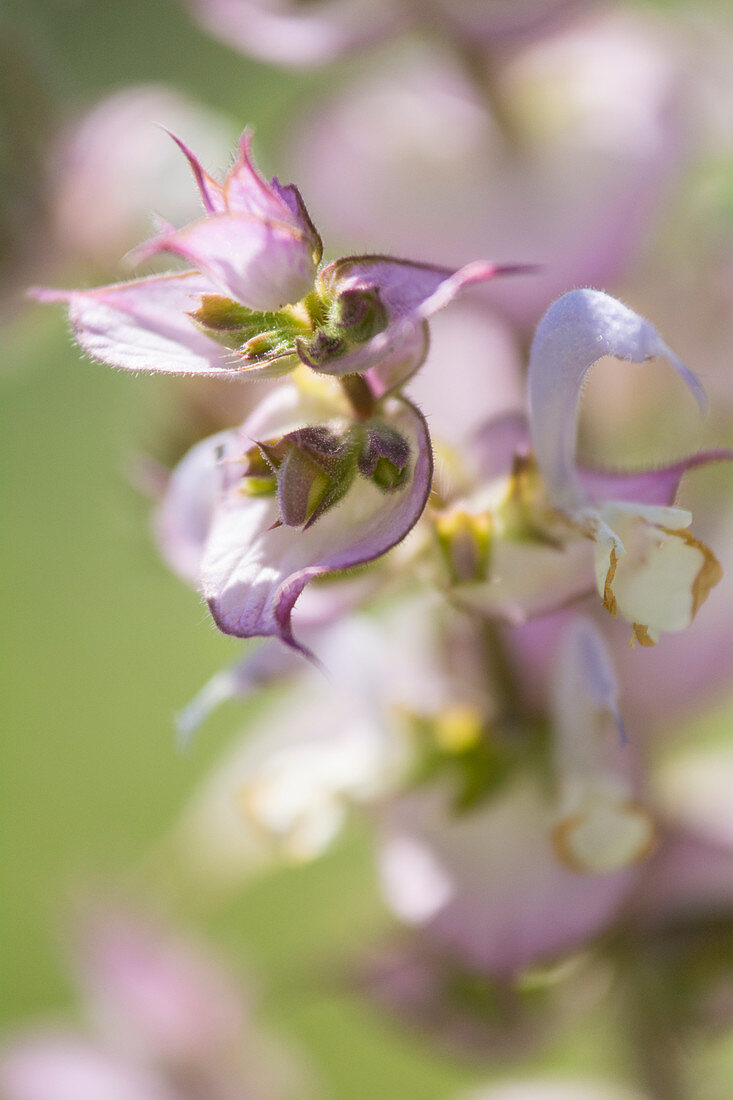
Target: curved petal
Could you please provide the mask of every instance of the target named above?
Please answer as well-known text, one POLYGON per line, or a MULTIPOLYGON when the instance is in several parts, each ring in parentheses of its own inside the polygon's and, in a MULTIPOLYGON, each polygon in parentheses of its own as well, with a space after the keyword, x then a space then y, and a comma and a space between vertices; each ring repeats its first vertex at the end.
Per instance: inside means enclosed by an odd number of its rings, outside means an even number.
MULTIPOLYGON (((733 461, 733 450, 720 448, 697 452, 664 466, 634 470, 611 470, 589 467, 576 467, 578 478, 587 495, 592 499, 610 501, 631 501, 641 504, 671 505, 676 498, 682 478, 686 472, 717 461, 733 461)), ((488 420, 474 435, 471 441, 471 450, 477 461, 479 472, 487 481, 504 475, 511 470, 515 455, 526 455, 530 448, 529 424, 522 413, 509 412, 488 420)))
POLYGON ((524 272, 531 269, 520 265, 498 265, 485 261, 474 261, 455 271, 444 267, 394 259, 384 256, 346 257, 331 264, 321 272, 320 279, 327 291, 334 296, 349 290, 377 290, 389 322, 385 329, 352 351, 319 365, 318 371, 331 374, 363 373, 371 368, 375 368, 382 392, 403 384, 420 365, 426 352, 424 342, 416 338, 416 331, 434 314, 444 308, 465 288, 473 284, 487 281, 498 275, 524 272), (380 371, 379 364, 387 359, 389 367, 380 371))
POLYGON ((236 439, 236 432, 220 432, 196 444, 184 457, 171 474, 155 518, 155 534, 160 552, 169 568, 187 582, 197 588, 200 582, 201 560, 208 535, 216 501, 225 486, 225 468, 221 463, 221 455, 236 439))
POLYGON ((278 502, 273 498, 245 498, 233 488, 216 514, 203 562, 204 592, 217 625, 223 632, 242 637, 270 634, 298 647, 292 633, 290 618, 293 606, 309 579, 364 564, 382 555, 403 539, 424 510, 432 478, 432 453, 425 419, 412 405, 400 398, 393 403, 391 420, 410 441, 415 464, 405 489, 385 495, 370 482, 359 478, 341 501, 306 530, 273 526, 278 520, 278 502))
POLYGON ((167 229, 136 251, 136 257, 142 259, 161 251, 169 251, 185 258, 201 271, 212 284, 226 295, 257 311, 270 311, 300 300, 312 289, 316 268, 312 244, 300 230, 282 222, 266 220, 253 213, 223 212, 210 215, 178 231, 167 229))
POLYGON ((542 474, 554 500, 559 506, 575 508, 586 499, 575 468, 576 427, 579 401, 584 377, 597 360, 606 355, 641 363, 655 356, 665 356, 690 388, 702 409, 706 406, 704 392, 698 379, 667 346, 650 323, 609 295, 595 289, 579 289, 567 293, 553 303, 540 322, 531 349, 529 369, 529 411, 532 440, 542 474))
POLYGON ((214 376, 232 376, 237 370, 232 353, 203 334, 189 316, 202 294, 210 294, 214 288, 208 280, 196 272, 155 276, 89 290, 59 290, 36 288, 29 293, 43 302, 67 302, 74 334, 82 349, 95 359, 114 367, 127 370, 214 376))

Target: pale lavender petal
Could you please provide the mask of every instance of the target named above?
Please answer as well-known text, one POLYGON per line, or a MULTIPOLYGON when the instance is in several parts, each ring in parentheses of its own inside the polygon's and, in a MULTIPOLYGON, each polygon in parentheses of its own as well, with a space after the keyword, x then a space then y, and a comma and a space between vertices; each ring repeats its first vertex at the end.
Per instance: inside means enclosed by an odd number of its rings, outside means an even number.
POLYGON ((194 265, 221 292, 255 310, 270 311, 300 300, 312 289, 316 271, 312 242, 298 230, 284 223, 263 220, 254 214, 229 212, 211 215, 178 231, 165 231, 136 251, 137 258, 145 258, 160 251, 170 251, 183 257, 194 265))
POLYGON ((302 234, 309 243, 316 262, 320 260, 322 253, 322 242, 313 224, 297 187, 293 185, 281 185, 276 178, 268 183, 258 172, 250 154, 252 134, 246 129, 239 140, 239 154, 224 183, 223 194, 225 203, 229 212, 251 214, 263 220, 285 224, 302 234))
POLYGON ((401 541, 421 515, 429 492, 432 473, 432 454, 425 420, 409 402, 396 400, 390 420, 410 441, 414 467, 404 489, 385 496, 371 483, 358 478, 342 501, 306 530, 273 526, 279 518, 277 501, 272 498, 245 498, 234 488, 216 515, 203 564, 204 594, 221 631, 243 637, 272 634, 295 646, 290 620, 293 605, 307 583, 315 577, 370 562, 401 541))
POLYGON ((430 317, 445 307, 466 287, 490 280, 499 275, 525 272, 529 268, 518 265, 498 265, 485 261, 475 261, 455 271, 443 267, 393 259, 382 256, 349 257, 336 261, 321 272, 320 279, 328 291, 333 294, 351 290, 377 290, 388 317, 387 328, 354 350, 318 366, 319 371, 332 374, 363 373, 371 368, 375 369, 378 389, 384 392, 404 383, 420 365, 427 349, 423 339, 417 337, 416 332, 430 317), (381 361, 387 361, 387 366, 380 369, 381 361))
POLYGON ((247 1024, 240 996, 225 971, 196 946, 163 930, 147 918, 117 909, 102 908, 87 914, 80 927, 77 952, 80 978, 93 1007, 95 1022, 109 1037, 110 1041, 147 1059, 190 1065, 205 1057, 214 1058, 242 1038, 247 1024))
POLYGON ((189 0, 189 4, 205 28, 222 39, 226 44, 267 62, 302 67, 322 64, 388 35, 406 20, 407 12, 397 5, 383 0, 365 4, 360 0, 325 0, 311 5, 305 10, 295 5, 278 10, 264 0, 189 0))
MULTIPOLYGON (((609 470, 577 466, 576 470, 580 482, 589 497, 598 500, 632 501, 641 504, 654 504, 671 505, 676 498, 682 478, 690 470, 716 462, 733 460, 733 451, 721 448, 698 452, 665 466, 635 470, 609 470)), ((471 441, 471 449, 478 463, 480 473, 487 481, 510 472, 515 455, 526 455, 530 449, 529 424, 522 413, 508 413, 488 421, 478 430, 471 441)))
POLYGON ((576 768, 593 763, 598 754, 593 741, 597 737, 598 715, 605 712, 612 715, 623 741, 626 737, 617 699, 616 680, 608 651, 597 627, 589 619, 578 617, 573 620, 560 644, 556 672, 554 718, 557 729, 558 755, 564 754, 570 767, 576 768))
POLYGON ((78 1036, 55 1031, 40 1031, 23 1036, 8 1045, 0 1054, 0 1092, 5 1100, 181 1100, 179 1093, 170 1089, 161 1077, 128 1060, 78 1036))
POLYGON ((201 295, 213 293, 214 288, 207 279, 195 272, 150 277, 89 290, 54 290, 42 288, 31 291, 32 296, 43 302, 67 302, 75 336, 83 350, 94 358, 111 366, 126 370, 214 376, 232 376, 237 370, 232 353, 203 334, 187 314, 196 309, 201 295))
MULTIPOLYGON (((452 888, 447 901, 419 923, 425 935, 474 968, 498 976, 510 976, 533 964, 556 957, 559 953, 583 946, 612 921, 638 874, 629 870, 600 875, 579 875, 560 863, 551 848, 548 825, 552 811, 544 794, 535 783, 523 779, 469 814, 454 815, 449 789, 422 788, 393 802, 387 811, 386 852, 398 837, 401 845, 402 874, 394 873, 383 884, 389 904, 399 913, 415 869, 409 855, 423 848, 452 888)), ((424 861, 421 857, 416 873, 424 877, 424 861)))
POLYGON ((581 289, 568 292, 555 302, 540 321, 531 349, 529 371, 529 411, 532 441, 541 471, 553 498, 560 506, 575 508, 587 499, 575 468, 576 433, 578 408, 584 377, 596 361, 606 355, 639 363, 656 356, 666 357, 692 391, 703 410, 706 403, 703 389, 698 379, 667 346, 651 324, 617 300, 598 290, 581 289))
POLYGON ((167 565, 185 581, 195 587, 199 587, 201 576, 201 561, 216 502, 225 489, 228 467, 221 461, 229 449, 233 450, 237 435, 233 432, 221 432, 196 444, 184 457, 171 474, 155 518, 155 533, 159 549, 167 565))
POLYGON ((725 449, 715 449, 696 453, 667 466, 636 471, 605 471, 580 467, 577 472, 581 483, 590 497, 597 500, 614 500, 635 502, 641 504, 654 504, 671 505, 675 501, 682 477, 687 471, 716 462, 733 460, 733 451, 725 449))
POLYGON ((524 414, 517 412, 510 412, 491 419, 476 431, 471 441, 471 451, 477 462, 480 476, 487 481, 505 476, 511 472, 515 456, 526 456, 530 449, 529 426, 524 414))
POLYGON ((662 764, 655 777, 654 792, 660 815, 666 829, 663 841, 641 884, 634 901, 634 910, 645 922, 656 925, 685 919, 727 917, 733 913, 733 805, 730 794, 733 777, 733 755, 729 748, 717 745, 706 749, 692 748, 680 751, 662 764))

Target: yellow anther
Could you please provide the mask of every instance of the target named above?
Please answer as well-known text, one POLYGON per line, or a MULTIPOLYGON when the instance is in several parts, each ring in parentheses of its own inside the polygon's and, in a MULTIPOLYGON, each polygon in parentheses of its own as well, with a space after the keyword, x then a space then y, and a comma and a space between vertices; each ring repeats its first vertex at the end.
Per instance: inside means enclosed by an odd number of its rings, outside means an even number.
POLYGON ((469 705, 455 705, 445 709, 439 713, 435 719, 433 728, 435 741, 440 748, 446 752, 458 754, 470 749, 480 741, 483 731, 483 723, 480 713, 476 708, 469 705))

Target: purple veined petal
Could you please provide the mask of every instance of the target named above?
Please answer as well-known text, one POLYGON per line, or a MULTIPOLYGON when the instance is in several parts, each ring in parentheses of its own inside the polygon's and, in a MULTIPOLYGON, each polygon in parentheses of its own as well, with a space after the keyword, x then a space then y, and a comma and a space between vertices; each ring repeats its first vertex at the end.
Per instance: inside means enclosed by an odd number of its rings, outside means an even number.
POLYGON ((432 479, 432 452, 425 419, 410 403, 400 398, 393 407, 391 420, 409 439, 414 463, 411 479, 401 491, 383 495, 372 483, 358 478, 344 498, 307 530, 273 526, 279 518, 277 501, 272 498, 244 498, 234 488, 217 511, 203 563, 204 593, 216 622, 222 632, 242 637, 273 635, 298 648, 289 619, 296 600, 310 579, 373 561, 401 541, 414 525, 425 507, 432 479))
POLYGON ((641 363, 655 356, 665 356, 690 388, 702 410, 706 409, 706 399, 699 380, 668 347, 651 324, 617 300, 596 289, 579 289, 567 293, 553 303, 539 323, 532 345, 529 368, 529 412, 532 441, 541 471, 552 497, 558 505, 572 509, 582 504, 586 498, 575 467, 577 415, 583 380, 588 370, 605 355, 641 363))
POLYGON ((129 1060, 110 1052, 103 1047, 72 1033, 39 1030, 21 1036, 7 1044, 0 1054, 0 1090, 4 1100, 180 1100, 179 1093, 172 1091, 162 1078, 129 1060))
POLYGON ((161 251, 170 251, 188 260, 221 292, 254 310, 269 311, 300 300, 312 289, 316 268, 312 244, 299 230, 281 222, 267 221, 253 214, 225 212, 211 215, 177 231, 165 231, 137 250, 136 257, 142 259, 161 251))
POLYGON ((379 388, 384 390, 403 384, 422 363, 413 357, 427 351, 423 341, 416 340, 415 331, 434 314, 444 308, 464 289, 471 285, 487 281, 499 275, 521 273, 531 270, 527 265, 499 265, 486 261, 474 261, 456 271, 443 267, 393 259, 383 256, 348 257, 337 261, 322 270, 319 278, 328 292, 335 295, 346 290, 377 290, 388 317, 387 328, 356 349, 318 367, 319 371, 332 374, 363 373, 386 359, 390 364, 382 372, 376 371, 379 388), (406 354, 405 344, 413 346, 413 355, 406 354))
POLYGON ((305 10, 294 4, 279 9, 267 0, 189 0, 189 5, 205 28, 224 40, 226 44, 269 63, 306 67, 322 64, 387 36, 407 20, 407 10, 384 0, 364 5, 363 0, 322 0, 305 10))
POLYGON ((233 451, 237 438, 237 433, 228 431, 218 433, 196 444, 184 457, 170 476, 155 517, 154 528, 159 550, 169 568, 193 587, 199 587, 201 574, 201 561, 216 502, 226 487, 227 467, 220 459, 229 451, 233 451))
POLYGON ((93 358, 114 367, 127 370, 226 377, 236 374, 237 366, 230 352, 203 334, 187 314, 196 308, 200 295, 212 293, 213 285, 196 271, 155 276, 89 290, 59 290, 40 288, 30 291, 32 296, 43 302, 66 302, 75 336, 82 349, 93 358))

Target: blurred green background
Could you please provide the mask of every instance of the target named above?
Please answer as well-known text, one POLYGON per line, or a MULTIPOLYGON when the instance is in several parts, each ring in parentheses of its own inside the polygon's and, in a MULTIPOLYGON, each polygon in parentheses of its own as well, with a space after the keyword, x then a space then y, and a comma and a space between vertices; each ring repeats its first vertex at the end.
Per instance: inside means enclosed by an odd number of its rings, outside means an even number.
MULTIPOLYGON (((69 1006, 71 998, 57 936, 69 898, 95 881, 138 881, 137 867, 242 722, 241 708, 223 707, 188 754, 176 751, 171 716, 214 671, 232 659, 239 647, 218 635, 200 603, 161 565, 149 538, 149 506, 128 485, 129 456, 149 444, 176 404, 176 381, 127 376, 80 360, 60 312, 28 304, 8 314, 4 328, 0 372, 3 424, 3 635, 2 890, 0 951, 2 1030, 69 1006)), ((350 991, 338 964, 388 922, 375 892, 367 832, 354 825, 336 851, 312 867, 268 873, 225 907, 208 909, 180 886, 173 900, 182 924, 203 928, 261 989, 263 1016, 307 1054, 324 1095, 365 1100, 378 1096, 440 1100, 488 1077, 488 1067, 451 1059, 389 1021, 350 991)), ((242 58, 201 33, 173 0, 130 0, 115 4, 91 0, 5 0, 0 16, 6 95, 1 154, 12 164, 10 145, 28 111, 28 126, 48 127, 128 83, 170 83, 240 124, 254 124, 265 169, 274 163, 293 105, 338 75, 338 67, 306 74, 279 72, 242 58)), ((605 1019, 593 1017, 544 1056, 544 1063, 600 1071, 615 1064, 605 1019)), ((729 713, 724 711, 706 729, 713 732, 729 713)))

